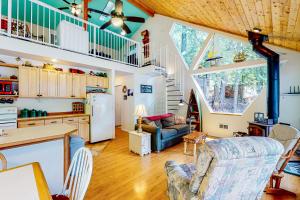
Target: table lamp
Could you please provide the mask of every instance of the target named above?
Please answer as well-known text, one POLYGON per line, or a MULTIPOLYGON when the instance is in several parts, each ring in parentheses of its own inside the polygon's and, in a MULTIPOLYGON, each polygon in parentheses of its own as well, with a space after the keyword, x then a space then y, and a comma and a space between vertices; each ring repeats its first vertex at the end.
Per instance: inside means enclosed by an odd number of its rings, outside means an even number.
POLYGON ((138 128, 137 132, 140 133, 142 133, 142 117, 147 115, 146 109, 144 105, 142 104, 138 105, 137 105, 135 110, 135 114, 138 118, 138 128))

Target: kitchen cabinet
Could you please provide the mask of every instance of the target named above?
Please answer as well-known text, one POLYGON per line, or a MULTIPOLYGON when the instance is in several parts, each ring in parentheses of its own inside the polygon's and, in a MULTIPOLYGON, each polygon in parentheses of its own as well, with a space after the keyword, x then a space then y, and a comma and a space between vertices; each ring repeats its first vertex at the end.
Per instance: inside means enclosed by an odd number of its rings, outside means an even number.
POLYGON ((18 124, 18 128, 33 127, 39 126, 43 126, 45 125, 45 121, 43 120, 28 120, 30 121, 19 122, 18 124))
POLYGON ((87 75, 87 86, 92 87, 99 87, 98 82, 98 77, 96 76, 87 75))
POLYGON ((85 142, 89 141, 89 136, 90 128, 89 121, 89 117, 85 116, 87 117, 79 117, 79 136, 81 136, 85 141, 85 142))
POLYGON ((22 97, 38 97, 40 91, 39 90, 39 69, 34 67, 28 67, 20 66, 19 69, 19 96, 22 97))
POLYGON ((74 135, 79 135, 79 130, 78 132, 79 126, 78 122, 79 122, 77 117, 69 117, 67 118, 63 118, 63 123, 66 124, 70 125, 75 128, 78 130, 72 134, 74 135))
POLYGON ((72 77, 73 75, 72 79, 73 87, 72 86, 73 93, 72 97, 77 98, 86 98, 86 76, 83 74, 73 74, 72 77))
POLYGON ((72 74, 70 73, 62 72, 58 72, 58 97, 65 98, 71 98, 73 95, 73 85, 72 74))
POLYGON ((42 97, 57 97, 58 83, 58 76, 57 71, 41 69, 39 74, 40 78, 39 85, 39 95, 42 97))
POLYGON ((61 119, 46 119, 45 121, 45 125, 61 124, 63 123, 63 120, 60 118, 61 119))

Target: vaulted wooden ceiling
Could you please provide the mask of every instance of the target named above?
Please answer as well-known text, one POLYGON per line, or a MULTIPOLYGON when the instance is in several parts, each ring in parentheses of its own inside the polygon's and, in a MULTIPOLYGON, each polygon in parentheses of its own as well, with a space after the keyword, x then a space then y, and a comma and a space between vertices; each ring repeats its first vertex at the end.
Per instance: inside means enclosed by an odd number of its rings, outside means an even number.
POLYGON ((300 0, 145 0, 133 0, 152 9, 156 13, 178 19, 192 23, 205 26, 223 31, 242 36, 247 36, 247 30, 251 30, 256 27, 262 29, 262 33, 270 35, 269 43, 285 47, 300 51, 300 0))

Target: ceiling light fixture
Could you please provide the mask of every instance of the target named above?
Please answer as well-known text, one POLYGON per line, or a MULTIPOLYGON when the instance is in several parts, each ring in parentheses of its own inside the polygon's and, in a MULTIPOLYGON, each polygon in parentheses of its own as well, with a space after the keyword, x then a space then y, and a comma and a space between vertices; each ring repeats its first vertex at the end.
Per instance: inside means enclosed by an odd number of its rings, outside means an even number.
POLYGON ((78 5, 72 5, 71 9, 71 13, 76 16, 80 15, 81 14, 81 10, 80 7, 82 6, 78 5))
POLYGON ((119 27, 123 25, 123 20, 119 17, 112 17, 111 21, 114 26, 119 27))
POLYGON ((55 63, 56 61, 57 63, 57 59, 54 58, 50 60, 55 63))
POLYGON ((259 28, 255 27, 254 29, 253 27, 253 32, 260 33, 262 30, 259 28))
POLYGON ((125 36, 127 33, 123 28, 120 34, 123 36, 125 36))

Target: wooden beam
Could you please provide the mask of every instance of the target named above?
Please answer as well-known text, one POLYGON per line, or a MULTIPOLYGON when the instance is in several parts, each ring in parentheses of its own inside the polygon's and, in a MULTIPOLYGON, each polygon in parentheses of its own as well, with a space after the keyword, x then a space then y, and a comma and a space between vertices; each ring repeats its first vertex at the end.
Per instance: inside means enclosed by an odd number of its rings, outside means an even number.
POLYGON ((148 15, 152 17, 154 16, 155 13, 156 12, 147 6, 136 0, 128 0, 129 4, 130 3, 144 12, 148 15))
MULTIPOLYGON (((83 0, 83 19, 87 21, 88 21, 88 6, 89 0, 83 0)), ((84 24, 84 28, 86 31, 87 27, 87 24, 84 24)))

